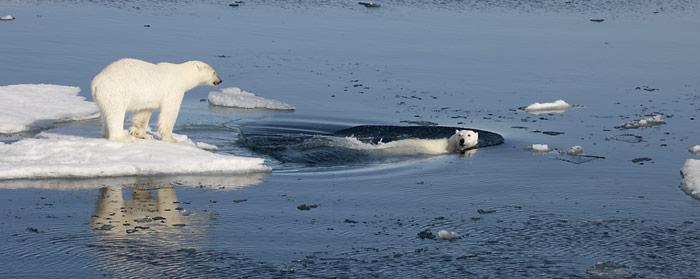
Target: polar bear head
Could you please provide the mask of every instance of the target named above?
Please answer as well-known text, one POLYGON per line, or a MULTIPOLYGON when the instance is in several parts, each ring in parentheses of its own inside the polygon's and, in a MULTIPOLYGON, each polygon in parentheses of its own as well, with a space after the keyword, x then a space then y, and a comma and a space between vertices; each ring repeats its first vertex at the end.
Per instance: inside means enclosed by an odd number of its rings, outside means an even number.
POLYGON ((452 151, 457 151, 461 153, 465 152, 469 149, 476 147, 478 144, 478 132, 470 130, 456 130, 454 134, 448 139, 448 148, 452 151))
POLYGON ((220 84, 222 81, 213 67, 201 61, 190 61, 183 63, 190 67, 195 75, 193 76, 199 83, 199 85, 209 85, 214 86, 220 84))

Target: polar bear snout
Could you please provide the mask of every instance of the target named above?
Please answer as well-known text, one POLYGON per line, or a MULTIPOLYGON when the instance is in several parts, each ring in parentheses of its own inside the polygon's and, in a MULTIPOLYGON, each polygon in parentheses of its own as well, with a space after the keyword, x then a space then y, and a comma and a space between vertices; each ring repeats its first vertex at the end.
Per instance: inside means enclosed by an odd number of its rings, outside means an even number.
POLYGON ((215 81, 213 81, 214 86, 215 85, 218 85, 222 83, 222 79, 217 76, 215 81))

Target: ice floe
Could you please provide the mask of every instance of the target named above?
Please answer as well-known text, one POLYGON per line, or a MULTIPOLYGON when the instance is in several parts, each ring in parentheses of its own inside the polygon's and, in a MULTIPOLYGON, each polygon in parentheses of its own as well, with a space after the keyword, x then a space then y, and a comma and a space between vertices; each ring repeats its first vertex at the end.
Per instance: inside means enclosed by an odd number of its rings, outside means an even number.
POLYGON ((621 279, 634 278, 635 274, 627 270, 626 266, 613 262, 607 261, 605 262, 598 262, 591 268, 586 271, 590 279, 608 279, 617 278, 621 279))
POLYGON ((457 239, 462 237, 462 235, 456 232, 444 230, 440 230, 438 233, 437 238, 439 239, 446 240, 450 240, 457 239))
POLYGON ((700 154, 700 145, 695 145, 689 148, 689 152, 696 154, 700 154))
POLYGON ((647 116, 641 118, 637 120, 631 121, 615 127, 619 129, 631 129, 644 128, 656 126, 660 125, 665 124, 665 122, 662 115, 658 114, 647 116))
POLYGON ((532 114, 558 113, 564 112, 572 106, 565 101, 560 99, 553 102, 539 103, 538 102, 531 104, 524 108, 525 111, 532 114))
POLYGON ((530 148, 531 148, 532 151, 537 152, 549 152, 550 150, 549 146, 546 144, 532 144, 530 148))
POLYGON ((253 93, 245 91, 235 87, 231 87, 229 88, 224 88, 219 91, 213 91, 209 93, 208 100, 211 104, 219 106, 250 109, 255 108, 260 108, 276 110, 293 110, 296 108, 289 104, 275 100, 267 99, 257 96, 253 93))
POLYGON ((228 174, 270 171, 269 167, 264 164, 264 159, 217 154, 202 150, 190 143, 169 144, 158 141, 146 141, 140 140, 133 143, 121 143, 111 142, 104 139, 46 133, 42 133, 33 138, 28 138, 9 144, 0 145, 0 179, 74 178, 83 178, 129 176, 167 175, 174 174, 228 174))
POLYGON ((58 122, 90 119, 99 117, 98 107, 92 102, 86 101, 84 97, 78 95, 80 88, 76 87, 45 84, 21 84, 17 85, 0 86, 0 128, 0 134, 8 134, 21 132, 36 128, 45 127, 58 122))
POLYGON ((683 178, 682 186, 681 186, 684 191, 695 198, 700 199, 700 160, 688 159, 685 163, 681 170, 681 174, 683 178))
POLYGON ((0 20, 3 21, 11 21, 17 19, 14 16, 10 15, 7 15, 0 17, 0 20))

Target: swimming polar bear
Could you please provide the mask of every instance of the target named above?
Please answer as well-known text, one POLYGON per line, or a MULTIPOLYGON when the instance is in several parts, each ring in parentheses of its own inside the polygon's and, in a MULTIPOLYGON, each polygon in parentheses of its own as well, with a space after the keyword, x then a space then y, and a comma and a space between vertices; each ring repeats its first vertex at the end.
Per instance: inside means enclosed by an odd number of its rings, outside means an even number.
POLYGON ((464 153, 468 150, 474 148, 478 146, 478 141, 479 133, 475 131, 469 130, 456 130, 454 134, 448 139, 448 145, 447 149, 449 153, 455 152, 464 153))
POLYGON ((478 132, 470 130, 456 130, 454 134, 448 138, 436 139, 405 139, 393 141, 385 143, 381 142, 377 144, 372 144, 364 143, 354 138, 347 138, 350 142, 351 148, 375 150, 395 155, 406 154, 426 154, 435 155, 451 153, 459 153, 464 154, 470 149, 477 147, 478 143, 478 132))
POLYGON ((178 115, 181 103, 185 93, 195 87, 205 85, 215 86, 223 82, 210 65, 200 61, 190 61, 179 64, 167 63, 154 64, 137 59, 125 58, 114 62, 103 69, 93 80, 91 85, 93 98, 100 109, 104 136, 111 141, 129 142, 134 140, 131 136, 142 139, 154 139, 146 131, 152 112, 156 109, 161 109, 158 121, 158 131, 163 142, 176 142, 172 135, 172 131, 178 115), (126 111, 133 111, 132 126, 128 133, 123 128, 126 111))

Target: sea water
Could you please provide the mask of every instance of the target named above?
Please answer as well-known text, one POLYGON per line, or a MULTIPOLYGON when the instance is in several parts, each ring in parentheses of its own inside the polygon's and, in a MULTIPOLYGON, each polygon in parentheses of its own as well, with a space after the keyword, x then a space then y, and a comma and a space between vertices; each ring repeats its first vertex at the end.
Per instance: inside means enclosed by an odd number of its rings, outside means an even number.
MULTIPOLYGON (((697 157, 686 150, 700 142, 697 126, 700 55, 698 4, 691 1, 520 1, 447 1, 443 2, 387 1, 372 10, 351 2, 319 1, 306 2, 248 1, 236 7, 218 1, 10 1, 0 4, 0 13, 15 15, 15 21, 0 22, 0 84, 45 83, 79 86, 88 97, 90 80, 101 68, 121 57, 134 57, 154 62, 202 60, 216 68, 226 87, 238 87, 297 107, 293 112, 233 109, 210 106, 205 99, 211 88, 198 88, 187 94, 174 132, 220 147, 216 152, 267 158, 274 171, 257 177, 231 176, 130 178, 4 182, 0 195, 0 277, 299 277, 484 277, 585 277, 601 273, 652 278, 694 277, 699 250, 700 204, 680 189, 680 168, 686 159, 697 157), (273 127, 322 134, 357 125, 412 125, 417 124, 476 128, 503 134, 506 143, 464 155, 413 156, 355 160, 346 152, 330 165, 285 162, 241 145, 239 139, 244 129, 273 127), (551 102, 560 98, 574 106, 564 113, 531 115, 517 108, 536 102, 551 102), (663 115, 665 125, 625 130, 615 127, 651 115, 663 115), (448 241, 428 237, 443 229, 463 237, 448 241), (579 144, 591 160, 561 154, 579 144), (531 144, 547 144, 553 152, 532 153, 531 144)), ((85 135, 99 134, 99 122, 87 121, 59 125, 57 129, 85 135)))

